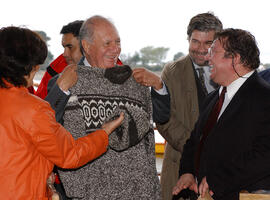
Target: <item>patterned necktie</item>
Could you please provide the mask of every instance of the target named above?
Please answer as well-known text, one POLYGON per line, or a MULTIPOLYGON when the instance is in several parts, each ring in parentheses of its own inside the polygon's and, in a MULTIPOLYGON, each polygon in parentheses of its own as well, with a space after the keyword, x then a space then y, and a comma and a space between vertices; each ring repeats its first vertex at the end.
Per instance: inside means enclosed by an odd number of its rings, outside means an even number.
POLYGON ((198 176, 200 162, 200 158, 201 152, 202 151, 205 140, 209 134, 216 123, 221 109, 225 98, 226 88, 227 87, 223 87, 222 91, 218 99, 211 112, 203 129, 202 136, 199 144, 198 149, 195 156, 195 174, 198 176))
POLYGON ((205 73, 203 68, 201 67, 200 67, 196 69, 199 73, 199 77, 198 77, 200 81, 203 91, 207 96, 208 92, 206 88, 204 74, 205 73))

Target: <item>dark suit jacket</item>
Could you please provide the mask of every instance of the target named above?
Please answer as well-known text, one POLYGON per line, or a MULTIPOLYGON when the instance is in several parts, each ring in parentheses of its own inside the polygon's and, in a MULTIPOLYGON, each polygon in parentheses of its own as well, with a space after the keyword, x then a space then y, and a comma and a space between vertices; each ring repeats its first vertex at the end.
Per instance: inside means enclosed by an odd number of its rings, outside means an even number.
POLYGON ((269 83, 270 83, 270 68, 264 70, 260 72, 259 73, 259 74, 263 79, 269 83))
MULTIPOLYGON (((209 134, 205 141, 201 156, 198 179, 199 183, 205 175, 210 188, 214 193, 214 200, 225 199, 238 199, 238 193, 242 190, 254 191, 260 189, 270 189, 270 86, 265 82, 254 72, 239 89, 219 119, 217 123, 209 134)), ((218 97, 218 89, 207 97, 204 105, 204 109, 201 114, 190 137, 185 144, 180 166, 180 174, 189 173, 194 174, 194 161, 195 153, 199 143, 199 139, 210 112, 218 97)))
POLYGON ((55 112, 55 115, 56 121, 62 124, 63 124, 63 120, 64 110, 67 103, 69 99, 70 95, 66 95, 59 87, 56 83, 56 81, 59 76, 60 75, 57 75, 50 79, 47 86, 48 93, 46 97, 45 98, 46 101, 49 102, 52 108, 55 112))
MULTIPOLYGON (((63 124, 63 121, 64 109, 69 99, 70 95, 66 95, 58 86, 56 83, 56 81, 59 76, 60 75, 55 75, 49 82, 47 87, 48 89, 48 94, 45 99, 45 100, 50 103, 51 107, 55 110, 55 115, 56 119, 59 123, 63 124)), ((170 95, 160 95, 153 89, 152 88, 151 93, 153 108, 153 118, 154 122, 162 124, 167 122, 169 120, 170 112, 170 95)), ((83 57, 78 64, 83 66, 83 61, 84 57, 83 57)))

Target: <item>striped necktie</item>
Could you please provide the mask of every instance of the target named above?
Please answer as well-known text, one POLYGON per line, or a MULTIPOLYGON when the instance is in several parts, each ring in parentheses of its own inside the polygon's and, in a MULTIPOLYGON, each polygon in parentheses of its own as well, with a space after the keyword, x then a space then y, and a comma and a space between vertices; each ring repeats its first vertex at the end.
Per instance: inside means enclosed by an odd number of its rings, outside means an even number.
POLYGON ((205 73, 203 68, 201 67, 200 67, 196 69, 199 73, 199 77, 198 77, 204 93, 207 95, 208 93, 205 83, 204 73, 205 73))

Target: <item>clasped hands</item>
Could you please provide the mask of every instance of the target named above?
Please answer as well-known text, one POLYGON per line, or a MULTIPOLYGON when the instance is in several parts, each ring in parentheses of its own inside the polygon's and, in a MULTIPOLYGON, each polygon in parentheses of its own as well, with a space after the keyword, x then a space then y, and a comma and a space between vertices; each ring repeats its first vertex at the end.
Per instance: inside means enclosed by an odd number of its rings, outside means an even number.
POLYGON ((193 191, 198 194, 199 193, 203 199, 208 191, 211 196, 214 194, 213 191, 209 190, 209 186, 207 182, 206 177, 203 178, 198 188, 197 182, 195 179, 194 175, 189 173, 182 174, 178 181, 176 185, 173 189, 172 195, 176 195, 182 191, 184 189, 189 189, 193 191))

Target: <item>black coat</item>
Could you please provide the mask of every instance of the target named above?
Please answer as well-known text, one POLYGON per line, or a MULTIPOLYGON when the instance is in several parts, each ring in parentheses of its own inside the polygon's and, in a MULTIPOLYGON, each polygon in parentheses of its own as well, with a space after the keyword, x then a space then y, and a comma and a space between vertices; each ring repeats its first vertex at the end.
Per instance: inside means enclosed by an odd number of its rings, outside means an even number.
MULTIPOLYGON (((225 199, 238 199, 238 195, 241 190, 245 190, 252 191, 260 189, 270 189, 270 86, 259 77, 255 71, 238 90, 212 130, 206 139, 204 145, 201 155, 198 179, 199 183, 205 175, 210 188, 214 193, 214 200, 225 199)), ((218 89, 208 96, 205 102, 203 110, 190 137, 185 144, 180 169, 180 174, 189 173, 194 174, 194 160, 195 154, 203 128, 207 120, 208 116, 218 97, 218 89)))

